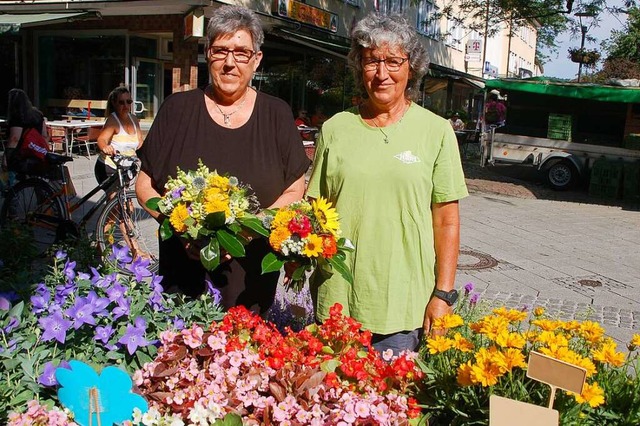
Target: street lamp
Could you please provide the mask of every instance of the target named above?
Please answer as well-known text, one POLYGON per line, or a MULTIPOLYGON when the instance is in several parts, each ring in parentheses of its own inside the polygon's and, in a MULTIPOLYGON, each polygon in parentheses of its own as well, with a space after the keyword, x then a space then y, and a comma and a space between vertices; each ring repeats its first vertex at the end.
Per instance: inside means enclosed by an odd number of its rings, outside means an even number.
MULTIPOLYGON (((574 15, 579 18, 580 27, 581 31, 581 43, 580 48, 581 52, 584 49, 586 34, 588 30, 588 27, 582 23, 582 17, 594 17, 593 12, 578 12, 574 15)), ((582 70, 583 63, 581 60, 579 63, 577 82, 580 82, 582 70)))

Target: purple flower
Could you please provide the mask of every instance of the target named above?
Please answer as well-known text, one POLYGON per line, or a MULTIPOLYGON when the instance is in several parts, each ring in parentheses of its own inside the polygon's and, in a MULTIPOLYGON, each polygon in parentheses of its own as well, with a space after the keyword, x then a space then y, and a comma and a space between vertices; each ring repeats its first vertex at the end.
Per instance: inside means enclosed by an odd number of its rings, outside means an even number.
POLYGON ((72 281, 76 276, 75 268, 76 266, 76 262, 67 260, 64 267, 64 271, 63 271, 68 281, 72 281))
POLYGON ((474 289, 474 285, 472 282, 468 282, 470 283, 465 284, 464 289, 465 295, 469 295, 473 290, 474 289))
POLYGON ((8 311, 11 308, 11 304, 7 298, 0 296, 0 310, 8 311))
POLYGON ((65 343, 67 329, 71 328, 72 322, 64 318, 61 312, 54 312, 53 314, 47 317, 41 318, 38 321, 40 325, 44 330, 42 337, 43 341, 56 340, 61 343, 65 343))
POLYGON ((219 304, 222 299, 221 291, 213 285, 213 283, 209 280, 207 279, 205 280, 206 284, 206 290, 209 295, 212 296, 214 304, 219 304))
POLYGON ((99 326, 95 328, 94 339, 97 341, 101 342, 106 345, 107 345, 110 339, 114 333, 113 327, 111 325, 107 325, 103 327, 99 326))
POLYGON ((84 298, 78 298, 74 304, 71 308, 67 309, 66 313, 72 320, 74 329, 79 329, 83 324, 96 325, 94 316, 93 318, 94 309, 93 305, 84 298))
POLYGON ((61 250, 58 250, 55 254, 55 259, 60 260, 64 259, 67 257, 67 253, 61 250))
POLYGON ((56 286, 55 291, 54 300, 56 303, 61 305, 65 303, 67 297, 75 293, 76 288, 72 281, 65 284, 56 286))
POLYGON ((150 259, 143 258, 138 256, 130 265, 126 265, 128 270, 134 273, 136 281, 141 282, 144 278, 153 275, 148 269, 150 263, 150 259))
POLYGON ((3 328, 4 333, 9 334, 14 329, 21 324, 19 318, 15 317, 11 317, 6 327, 3 328))
POLYGON ((129 264, 132 260, 129 249, 125 244, 125 246, 113 245, 112 248, 112 252, 108 258, 112 261, 116 261, 121 264, 129 264))
POLYGON ((126 287, 118 283, 107 289, 106 292, 107 296, 111 302, 114 302, 119 303, 120 300, 122 300, 126 293, 127 289, 126 287))
POLYGON ((146 330, 147 324, 147 323, 144 317, 136 317, 134 321, 134 325, 136 328, 140 328, 146 330))
POLYGON ((176 316, 175 318, 174 316, 173 325, 174 329, 179 330, 185 329, 184 328, 185 324, 183 320, 180 318, 176 316))
POLYGON ((118 343, 122 345, 127 347, 127 350, 130 355, 134 354, 138 347, 143 347, 149 345, 149 343, 145 337, 145 328, 140 328, 130 324, 128 324, 124 335, 119 339, 118 343))
MULTIPOLYGON (((7 342, 7 347, 0 346, 0 353, 6 352, 10 353, 14 351, 16 349, 17 345, 17 340, 15 339, 11 339, 11 340, 7 342)), ((3 343, 1 339, 0 342, 1 345, 3 343)))
POLYGON ((117 273, 113 273, 107 275, 103 277, 99 276, 97 277, 95 283, 96 287, 101 288, 107 288, 111 286, 112 284, 117 283, 117 273))
POLYGON ((173 200, 177 199, 181 197, 182 193, 186 187, 184 185, 174 189, 175 190, 171 191, 170 195, 173 200))
POLYGON ((38 383, 46 387, 50 387, 57 386, 58 382, 55 377, 55 372, 57 368, 65 368, 69 369, 70 367, 68 361, 63 361, 57 367, 50 361, 44 365, 43 373, 38 377, 38 383))
POLYGON ((130 298, 122 298, 117 301, 118 306, 116 306, 112 311, 114 321, 123 316, 128 316, 130 311, 130 298))
POLYGON ((469 299, 469 304, 472 305, 476 305, 478 302, 480 298, 480 294, 478 293, 473 293, 469 299))
POLYGON ((84 272, 79 272, 78 275, 78 279, 83 280, 89 280, 91 276, 88 274, 84 272))
POLYGON ((92 305, 94 310, 94 314, 98 316, 108 316, 107 306, 111 303, 109 299, 104 297, 99 297, 94 291, 90 291, 87 296, 86 301, 92 305))
POLYGON ((31 303, 32 307, 32 312, 37 314, 48 310, 50 299, 50 294, 47 290, 45 293, 37 293, 30 298, 31 303))

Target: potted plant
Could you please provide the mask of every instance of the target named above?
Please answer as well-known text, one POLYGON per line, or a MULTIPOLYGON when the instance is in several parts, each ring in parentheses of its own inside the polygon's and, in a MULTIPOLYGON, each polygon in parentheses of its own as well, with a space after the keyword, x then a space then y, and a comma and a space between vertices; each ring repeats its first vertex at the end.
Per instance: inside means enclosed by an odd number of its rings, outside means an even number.
POLYGON ((594 65, 600 58, 600 54, 597 50, 582 48, 572 48, 568 49, 569 57, 572 62, 585 64, 586 65, 594 65))

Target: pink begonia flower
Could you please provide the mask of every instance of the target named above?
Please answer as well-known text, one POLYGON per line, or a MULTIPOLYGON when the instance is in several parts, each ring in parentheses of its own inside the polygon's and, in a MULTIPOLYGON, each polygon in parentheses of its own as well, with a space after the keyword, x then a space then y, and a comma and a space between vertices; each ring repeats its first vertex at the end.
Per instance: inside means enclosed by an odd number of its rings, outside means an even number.
POLYGON ((197 348, 202 345, 203 340, 204 330, 200 327, 196 325, 189 329, 185 329, 181 331, 184 341, 186 345, 193 349, 197 348))
POLYGON ((167 344, 172 343, 177 335, 178 334, 171 330, 165 330, 161 332, 159 336, 161 341, 163 344, 167 344))
POLYGON ((370 409, 369 404, 363 401, 360 401, 356 403, 355 408, 355 412, 357 416, 361 418, 365 418, 369 416, 370 414, 370 409))

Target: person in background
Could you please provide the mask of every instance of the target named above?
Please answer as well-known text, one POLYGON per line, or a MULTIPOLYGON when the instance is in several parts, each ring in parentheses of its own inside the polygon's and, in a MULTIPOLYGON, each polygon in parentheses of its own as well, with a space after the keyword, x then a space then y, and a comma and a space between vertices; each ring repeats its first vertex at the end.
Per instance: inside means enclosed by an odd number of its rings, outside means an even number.
POLYGON ((506 120, 506 106, 501 102, 500 97, 500 92, 494 89, 490 92, 487 103, 485 107, 484 120, 487 125, 491 125, 500 126, 504 125, 506 120))
POLYGON ((413 27, 402 16, 370 14, 357 23, 352 34, 352 46, 348 57, 357 86, 367 94, 360 105, 337 114, 325 122, 319 139, 307 195, 312 198, 324 197, 334 204, 341 219, 342 236, 352 240, 356 250, 347 254, 346 261, 354 276, 353 286, 336 273, 328 278, 316 273, 311 278, 311 290, 315 303, 317 319, 322 322, 328 318, 330 309, 336 303, 342 304, 344 314, 352 317, 373 333, 373 346, 381 352, 390 350, 396 355, 405 350, 417 350, 423 332, 429 332, 435 319, 449 313, 457 295, 454 285, 459 246, 459 222, 458 199, 468 196, 455 135, 447 120, 419 106, 411 100, 419 91, 419 84, 428 68, 428 56, 413 27))
POLYGON ((455 131, 461 131, 465 129, 465 124, 460 118, 460 114, 456 112, 450 117, 449 122, 454 130, 455 131))
POLYGON ((317 106, 319 107, 316 107, 314 113, 311 117, 311 125, 319 129, 321 128, 323 124, 327 119, 326 115, 323 112, 323 110, 321 106, 317 106))
POLYGON ((17 170, 18 165, 12 163, 18 160, 13 157, 24 130, 31 128, 37 130, 48 142, 49 136, 46 126, 46 120, 43 114, 40 110, 33 106, 28 96, 22 89, 14 88, 8 92, 7 116, 8 132, 8 140, 6 144, 2 162, 2 166, 3 170, 17 170))
MULTIPOLYGON (((239 181, 251 186, 262 208, 277 208, 301 199, 304 193, 305 175, 310 163, 306 155, 289 105, 281 99, 257 91, 249 85, 264 55, 260 50, 264 37, 260 19, 246 7, 226 5, 216 9, 208 24, 206 53, 211 84, 205 88, 173 94, 164 101, 139 153, 143 166, 136 182, 136 192, 141 205, 145 206, 148 199, 162 195, 168 177, 175 174, 178 166, 183 170, 196 170, 199 160, 219 173, 237 177, 239 181)), ((228 260, 209 273, 213 285, 220 289, 225 308, 240 305, 266 312, 274 300, 279 272, 261 275, 261 260, 271 250, 265 238, 255 238, 245 247, 247 256, 228 260)), ((168 240, 160 241, 159 275, 164 276, 162 284, 166 291, 176 288, 187 296, 196 297, 205 290, 205 270, 198 257, 198 249, 176 235, 168 240)), ((155 211, 149 212, 161 222, 163 218, 155 211)))
POLYGON ((100 154, 95 164, 94 171, 97 181, 101 183, 116 172, 116 166, 111 157, 117 153, 127 156, 134 156, 137 149, 141 147, 143 143, 142 132, 137 118, 131 114, 132 97, 129 90, 125 87, 118 87, 110 92, 105 113, 107 119, 98 138, 97 143, 100 154))
POLYGON ((300 135, 303 140, 308 141, 313 140, 313 131, 300 129, 306 127, 310 127, 310 121, 307 115, 307 110, 302 108, 298 110, 297 118, 295 120, 296 125, 300 131, 300 135))

